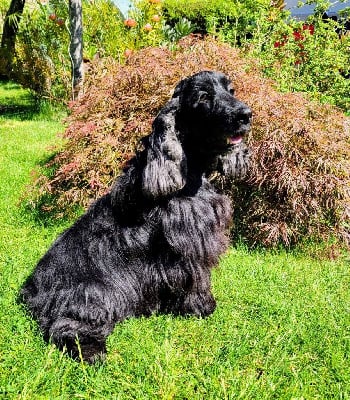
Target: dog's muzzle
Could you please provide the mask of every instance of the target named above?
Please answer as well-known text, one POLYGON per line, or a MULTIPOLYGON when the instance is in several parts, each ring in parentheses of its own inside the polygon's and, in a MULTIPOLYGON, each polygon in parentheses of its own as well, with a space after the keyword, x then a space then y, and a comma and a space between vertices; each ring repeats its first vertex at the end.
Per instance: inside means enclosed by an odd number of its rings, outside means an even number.
POLYGON ((234 112, 233 123, 233 128, 229 135, 227 139, 227 145, 235 145, 240 143, 243 139, 245 135, 249 132, 251 128, 252 112, 250 108, 244 105, 234 112))

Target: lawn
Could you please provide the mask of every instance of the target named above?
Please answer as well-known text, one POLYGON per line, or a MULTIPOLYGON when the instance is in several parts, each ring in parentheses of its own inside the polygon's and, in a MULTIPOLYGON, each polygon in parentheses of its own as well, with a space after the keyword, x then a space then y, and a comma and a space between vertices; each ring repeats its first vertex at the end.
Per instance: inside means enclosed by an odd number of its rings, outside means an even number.
POLYGON ((312 258, 300 252, 274 251, 248 251, 245 247, 231 248, 213 274, 213 291, 217 300, 217 311, 207 319, 154 316, 150 318, 131 319, 117 326, 108 340, 108 355, 105 364, 90 366, 72 361, 65 355, 43 341, 36 324, 17 301, 19 288, 45 250, 70 221, 56 221, 43 225, 22 207, 20 201, 31 178, 31 170, 51 155, 48 146, 57 143, 56 133, 64 129, 60 122, 37 111, 28 93, 13 85, 0 84, 0 282, 0 398, 9 399, 255 399, 350 399, 350 258, 346 256, 334 261, 312 258))

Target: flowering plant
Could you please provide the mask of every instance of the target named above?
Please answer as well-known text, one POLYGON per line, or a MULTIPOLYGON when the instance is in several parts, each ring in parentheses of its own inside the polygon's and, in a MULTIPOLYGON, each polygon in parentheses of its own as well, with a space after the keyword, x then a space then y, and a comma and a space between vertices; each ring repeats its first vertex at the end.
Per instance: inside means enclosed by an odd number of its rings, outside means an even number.
POLYGON ((126 54, 133 50, 148 46, 158 46, 162 41, 163 34, 162 31, 162 5, 160 0, 133 0, 133 7, 129 12, 128 18, 124 22, 125 29, 124 32, 124 40, 127 45, 126 54))
POLYGON ((344 32, 339 22, 332 19, 325 19, 320 15, 309 16, 308 21, 302 22, 291 19, 280 20, 272 26, 264 37, 258 35, 251 40, 248 50, 254 55, 258 56, 266 74, 276 80, 283 91, 296 91, 307 92, 316 99, 338 105, 346 111, 350 112, 350 81, 347 77, 350 73, 350 35, 344 32))

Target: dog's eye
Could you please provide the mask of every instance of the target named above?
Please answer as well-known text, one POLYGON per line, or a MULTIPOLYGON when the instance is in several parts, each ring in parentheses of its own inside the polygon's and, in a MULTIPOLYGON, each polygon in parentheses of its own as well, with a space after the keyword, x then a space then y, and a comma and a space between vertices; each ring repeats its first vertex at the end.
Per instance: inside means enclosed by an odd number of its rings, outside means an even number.
POLYGON ((201 92, 199 95, 199 102, 209 102, 210 98, 208 93, 204 92, 201 92))
POLYGON ((233 96, 235 95, 235 91, 233 87, 229 86, 231 87, 228 87, 228 89, 229 93, 233 96))

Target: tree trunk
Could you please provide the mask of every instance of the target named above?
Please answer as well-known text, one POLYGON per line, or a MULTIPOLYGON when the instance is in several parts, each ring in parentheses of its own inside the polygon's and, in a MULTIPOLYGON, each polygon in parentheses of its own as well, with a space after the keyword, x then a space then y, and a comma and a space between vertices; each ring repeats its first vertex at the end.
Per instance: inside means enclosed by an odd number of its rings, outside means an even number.
POLYGON ((83 55, 83 36, 82 13, 82 4, 81 0, 70 0, 69 3, 70 34, 71 38, 70 45, 70 55, 72 66, 72 99, 74 100, 79 98, 83 93, 84 74, 83 55))
POLYGON ((6 14, 4 23, 1 43, 0 48, 0 76, 3 76, 7 78, 10 78, 12 70, 12 65, 15 52, 15 42, 21 16, 22 15, 25 3, 25 0, 11 0, 10 6, 6 14))

